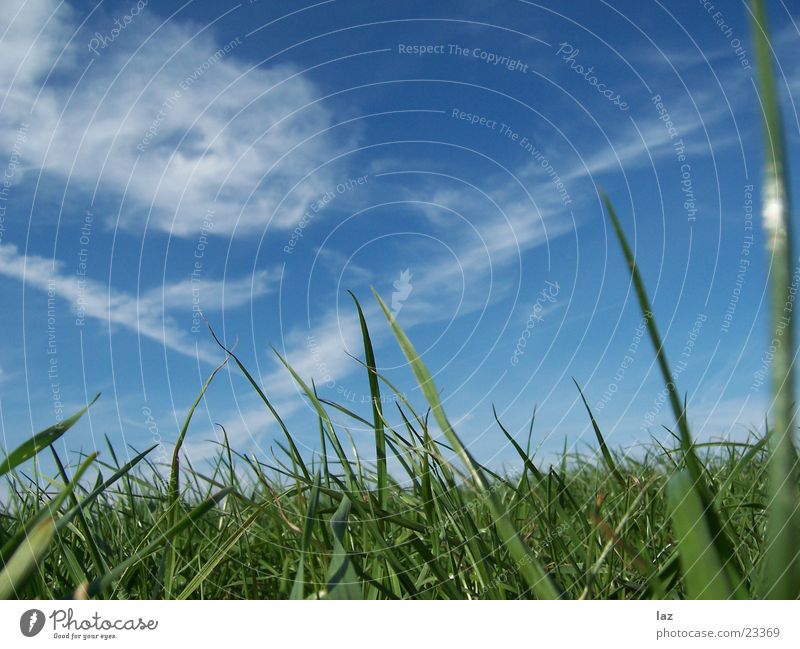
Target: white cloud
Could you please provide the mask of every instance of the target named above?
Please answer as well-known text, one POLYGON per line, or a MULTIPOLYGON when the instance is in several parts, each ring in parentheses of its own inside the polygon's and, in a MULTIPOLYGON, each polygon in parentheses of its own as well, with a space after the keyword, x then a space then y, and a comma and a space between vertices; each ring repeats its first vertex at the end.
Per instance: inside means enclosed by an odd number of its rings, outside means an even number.
MULTIPOLYGON (((671 137, 666 125, 657 118, 656 108, 652 108, 652 119, 637 119, 635 123, 629 118, 613 133, 608 134, 609 140, 603 146, 583 155, 583 159, 565 173, 564 181, 572 181, 593 176, 605 172, 628 173, 634 169, 649 165, 659 158, 675 157, 674 145, 678 141, 671 137)), ((712 144, 715 152, 726 145, 730 144, 735 140, 715 138, 708 143, 702 130, 708 130, 728 114, 728 108, 710 93, 695 93, 691 100, 676 101, 665 98, 667 109, 678 133, 678 140, 682 139, 689 152, 698 155, 705 155, 711 152, 712 144)))
POLYGON ((259 269, 251 276, 222 280, 201 279, 197 281, 189 279, 167 284, 147 291, 139 298, 140 305, 145 304, 157 306, 163 305, 165 309, 171 311, 182 310, 187 313, 192 310, 194 296, 196 296, 203 311, 220 311, 224 308, 234 308, 248 304, 256 297, 272 292, 278 281, 278 273, 259 269))
MULTIPOLYGON (((320 326, 309 328, 295 327, 286 337, 282 354, 287 361, 303 380, 309 383, 312 378, 320 389, 333 387, 342 379, 360 367, 358 363, 347 354, 348 349, 354 355, 359 355, 362 348, 360 324, 356 315, 351 312, 344 315, 329 311, 319 317, 320 326)), ((273 393, 285 397, 300 390, 294 384, 291 376, 281 364, 266 378, 266 385, 271 387, 273 393)), ((369 317, 374 313, 374 309, 367 308, 364 315, 369 317)), ((378 332, 373 342, 382 337, 378 332)))
POLYGON ((211 32, 180 21, 161 22, 153 2, 97 57, 88 51, 89 30, 76 30, 77 22, 69 6, 50 0, 6 5, 0 18, 0 48, 4 61, 0 79, 7 100, 0 111, 0 124, 7 140, 23 120, 31 123, 24 159, 27 167, 67 177, 90 192, 100 185, 104 191, 125 199, 121 225, 136 229, 148 217, 150 226, 182 236, 196 236, 203 215, 211 208, 215 213, 215 233, 248 235, 264 229, 278 207, 273 225, 288 227, 302 214, 310 200, 332 185, 324 170, 295 187, 309 171, 332 156, 331 136, 324 132, 331 124, 329 111, 316 102, 319 93, 295 66, 285 64, 251 67, 239 59, 235 43, 230 52, 208 63, 225 43, 217 42, 211 32), (180 84, 195 75, 194 82, 180 84))
POLYGON ((454 300, 458 302, 458 315, 465 315, 501 298, 514 288, 515 283, 506 271, 519 263, 523 253, 549 244, 558 237, 572 231, 577 225, 569 208, 563 202, 552 181, 538 164, 531 163, 525 166, 514 178, 491 176, 478 188, 463 184, 444 186, 438 181, 422 190, 427 199, 417 205, 452 252, 453 258, 445 261, 439 255, 413 268, 415 278, 413 299, 404 307, 403 316, 417 315, 416 321, 451 317, 453 310, 444 306, 454 300))
MULTIPOLYGON (((14 245, 2 244, 0 248, 0 274, 19 279, 27 285, 43 291, 53 290, 58 298, 65 300, 77 311, 82 310, 86 317, 121 326, 157 341, 180 353, 207 361, 219 360, 219 355, 215 356, 201 349, 196 349, 194 339, 186 333, 190 326, 181 326, 169 312, 183 310, 185 323, 190 324, 193 286, 184 280, 138 296, 124 292, 109 290, 108 285, 85 277, 83 284, 77 275, 63 272, 63 264, 35 255, 22 255, 14 245)), ((253 298, 266 293, 274 287, 266 272, 260 270, 252 277, 239 278, 228 282, 206 280, 199 283, 196 288, 202 309, 209 312, 243 305, 253 298)))

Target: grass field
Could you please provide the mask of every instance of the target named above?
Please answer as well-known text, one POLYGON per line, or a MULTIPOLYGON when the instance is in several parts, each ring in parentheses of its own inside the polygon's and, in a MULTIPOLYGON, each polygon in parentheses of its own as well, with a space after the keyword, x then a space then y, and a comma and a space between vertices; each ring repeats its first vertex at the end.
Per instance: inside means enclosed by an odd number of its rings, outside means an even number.
MULTIPOLYGON (((185 469, 180 474, 184 504, 171 517, 168 481, 153 482, 154 470, 128 471, 84 509, 85 525, 77 515, 59 531, 17 595, 23 597, 60 597, 78 592, 114 597, 284 598, 317 596, 387 598, 511 598, 539 596, 610 598, 732 596, 737 585, 742 596, 758 593, 768 493, 766 453, 764 442, 701 448, 710 455, 701 470, 716 486, 715 501, 733 551, 724 555, 708 543, 710 527, 688 477, 676 470, 686 467, 683 449, 656 449, 641 461, 609 459, 607 466, 571 460, 569 469, 554 467, 542 473, 530 462, 522 474, 509 479, 486 472, 486 491, 462 482, 462 475, 442 458, 445 451, 427 438, 425 422, 411 417, 403 432, 385 428, 387 448, 403 460, 405 489, 390 478, 381 493, 375 471, 351 461, 345 466, 335 453, 328 459, 329 474, 320 466, 305 466, 288 451, 282 485, 266 477, 273 470, 224 450, 212 471, 205 475, 185 469), (498 506, 518 532, 525 554, 515 554, 494 515, 498 506), (722 569, 724 559, 739 576, 731 580, 722 569)), ((54 486, 50 492, 21 491, 3 524, 5 546, 12 530, 57 494, 54 486)), ((53 528, 47 518, 20 549, 24 559, 53 528)), ((118 470, 114 464, 102 466, 109 477, 118 470)))
MULTIPOLYGON (((427 368, 380 298, 379 302, 390 325, 427 402, 412 405, 378 373, 368 328, 357 301, 364 341, 363 373, 372 397, 372 412, 365 416, 318 398, 312 386, 285 366, 319 416, 321 454, 312 461, 303 458, 264 390, 231 351, 222 353, 248 380, 283 430, 279 459, 244 456, 225 444, 208 470, 190 467, 180 453, 195 407, 188 414, 168 466, 153 465, 148 448, 123 465, 111 446, 65 467, 53 446, 80 418, 86 410, 28 440, 0 461, 0 476, 8 482, 10 492, 0 511, 0 598, 106 597, 113 598, 420 598, 424 599, 533 598, 800 598, 800 503, 792 370, 795 348, 789 326, 773 359, 773 407, 765 428, 746 442, 695 443, 632 252, 610 201, 605 199, 607 212, 617 234, 667 389, 674 419, 669 446, 656 444, 640 458, 623 457, 609 448, 587 404, 587 415, 595 431, 599 459, 565 456, 558 466, 542 467, 531 454, 531 437, 517 441, 497 422, 497 436, 519 453, 519 472, 508 475, 495 474, 473 457, 449 422, 427 368), (374 431, 377 462, 369 465, 359 462, 343 430, 334 428, 328 413, 333 410, 374 431), (59 472, 53 477, 40 473, 38 455, 52 457, 59 472)), ((789 196, 778 98, 772 74, 763 2, 752 2, 764 125, 765 171, 762 193, 772 289, 773 331, 777 331, 791 292, 792 263, 789 196)))

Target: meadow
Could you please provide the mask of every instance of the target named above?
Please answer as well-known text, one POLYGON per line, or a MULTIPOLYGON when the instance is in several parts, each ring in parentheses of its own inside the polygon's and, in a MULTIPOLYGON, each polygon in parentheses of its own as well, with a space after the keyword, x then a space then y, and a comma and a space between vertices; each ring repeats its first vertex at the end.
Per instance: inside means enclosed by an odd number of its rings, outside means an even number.
POLYGON ((670 368, 646 290, 621 223, 608 197, 602 199, 622 250, 674 416, 669 445, 655 442, 638 458, 612 450, 585 398, 586 414, 596 437, 597 457, 564 454, 559 464, 543 467, 531 451, 537 432, 534 414, 527 439, 517 440, 497 421, 497 437, 519 455, 519 471, 502 475, 479 463, 447 418, 429 370, 378 294, 378 302, 390 326, 426 401, 413 405, 379 372, 368 325, 354 295, 363 335, 362 375, 373 404, 367 416, 325 399, 284 361, 287 370, 319 417, 320 453, 312 459, 304 458, 267 393, 237 356, 217 339, 225 362, 212 373, 179 430, 169 465, 160 466, 150 458, 156 446, 136 452, 127 463, 113 446, 64 462, 53 445, 77 423, 92 404, 7 453, 0 466, 9 494, 0 507, 0 598, 493 599, 540 598, 625 599, 713 598, 800 598, 800 484, 795 436, 792 253, 786 155, 763 2, 754 1, 754 35, 764 127, 763 227, 769 251, 773 333, 779 340, 772 363, 772 407, 763 427, 744 442, 698 442, 693 438, 681 393, 670 368), (194 413, 216 374, 227 363, 243 374, 281 429, 278 458, 244 455, 225 442, 209 467, 192 467, 180 453, 194 413), (332 424, 331 411, 375 432, 375 463, 362 463, 347 437, 347 429, 332 424), (53 461, 57 475, 44 475, 40 455, 53 461))

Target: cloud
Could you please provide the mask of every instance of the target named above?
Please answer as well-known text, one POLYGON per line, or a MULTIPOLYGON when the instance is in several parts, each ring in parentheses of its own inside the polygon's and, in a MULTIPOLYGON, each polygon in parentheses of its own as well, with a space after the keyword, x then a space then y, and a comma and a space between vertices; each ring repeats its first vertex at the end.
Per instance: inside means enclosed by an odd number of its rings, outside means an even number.
MULTIPOLYGON (((652 107, 652 119, 639 119, 635 121, 629 117, 622 127, 609 135, 609 142, 583 155, 581 160, 565 172, 564 181, 573 181, 608 172, 617 174, 621 171, 628 173, 635 169, 652 164, 660 158, 675 157, 673 146, 676 142, 663 122, 657 119, 656 109, 652 107)), ((709 142, 701 131, 707 132, 729 113, 728 108, 710 93, 694 93, 691 99, 686 98, 682 101, 666 99, 669 115, 686 147, 694 155, 706 155, 712 152, 712 143, 715 153, 725 145, 736 141, 729 138, 717 138, 709 142)), ((647 112, 641 113, 647 117, 647 112)))
POLYGON ((188 279, 163 285, 145 292, 139 299, 140 304, 164 305, 165 310, 191 312, 195 298, 203 311, 220 311, 224 308, 234 308, 250 304, 253 298, 273 292, 279 278, 278 271, 257 270, 251 276, 222 280, 200 279, 196 280, 188 279))
POLYGON ((193 337, 187 334, 188 326, 182 327, 170 312, 184 311, 186 323, 190 322, 193 295, 197 296, 204 311, 213 311, 245 305, 253 298, 271 291, 274 286, 270 274, 265 271, 258 271, 251 277, 239 278, 225 282, 218 280, 203 280, 193 285, 187 281, 182 281, 149 291, 139 296, 120 291, 113 291, 104 283, 64 272, 62 263, 39 256, 21 254, 14 245, 4 244, 0 246, 0 274, 23 281, 26 285, 45 291, 53 291, 56 296, 67 301, 75 312, 83 312, 86 317, 121 326, 158 342, 180 353, 210 362, 219 358, 196 347, 193 337))
MULTIPOLYGON (((58 56, 72 31, 68 26, 74 17, 69 5, 57 6, 56 2, 51 1, 29 2, 22 0, 6 0, 0 18, 0 43, 2 47, 4 64, 0 69, 0 84, 4 90, 11 90, 14 86, 18 92, 6 95, 1 106, 15 103, 22 99, 28 99, 24 94, 30 92, 30 80, 46 76, 53 62, 58 56)), ((70 63, 66 58, 64 63, 70 63)))
MULTIPOLYGON (((5 5, 0 27, 4 63, 0 81, 6 97, 0 113, 0 126, 7 141, 22 121, 32 123, 24 157, 28 169, 41 169, 69 180, 89 192, 98 187, 123 200, 121 225, 135 229, 143 224, 181 236, 196 236, 203 215, 212 210, 215 215, 215 234, 248 236, 270 224, 280 228, 292 226, 313 199, 333 184, 326 170, 302 180, 307 173, 332 156, 331 115, 319 102, 316 87, 292 64, 251 66, 239 59, 237 49, 246 45, 242 39, 220 43, 209 30, 176 20, 162 22, 151 2, 111 44, 94 54, 89 51, 90 29, 80 28, 70 6, 51 0, 5 5)), ((103 35, 114 26, 111 17, 98 16, 95 27, 103 35)))
MULTIPOLYGON (((444 186, 437 180, 421 190, 426 200, 417 204, 420 210, 450 248, 457 263, 443 264, 441 258, 434 258, 412 269, 420 281, 415 284, 414 302, 418 307, 426 296, 432 304, 441 307, 444 297, 453 293, 453 287, 469 286, 467 294, 458 296, 462 302, 458 312, 462 315, 487 305, 487 296, 481 295, 482 287, 492 291, 491 300, 499 299, 505 290, 513 288, 513 282, 502 271, 510 266, 519 265, 521 256, 526 252, 542 246, 548 246, 558 237, 572 231, 577 225, 570 208, 565 205, 553 182, 539 164, 531 162, 525 166, 512 178, 505 176, 489 176, 479 188, 459 182, 454 186, 444 186)), ((439 308, 442 313, 448 310, 439 308)))

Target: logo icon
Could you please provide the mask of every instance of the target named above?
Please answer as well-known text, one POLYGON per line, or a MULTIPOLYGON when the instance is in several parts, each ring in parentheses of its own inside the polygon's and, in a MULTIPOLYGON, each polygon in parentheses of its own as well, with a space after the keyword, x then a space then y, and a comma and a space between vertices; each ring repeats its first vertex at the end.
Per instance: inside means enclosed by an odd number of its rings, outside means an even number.
POLYGON ((411 280, 413 276, 408 267, 400 273, 399 278, 393 282, 394 291, 391 296, 391 316, 397 317, 405 302, 413 290, 413 286, 411 280))
POLYGON ((33 637, 40 633, 44 626, 45 622, 45 616, 43 612, 37 609, 30 609, 22 614, 20 621, 20 630, 25 637, 33 637))

